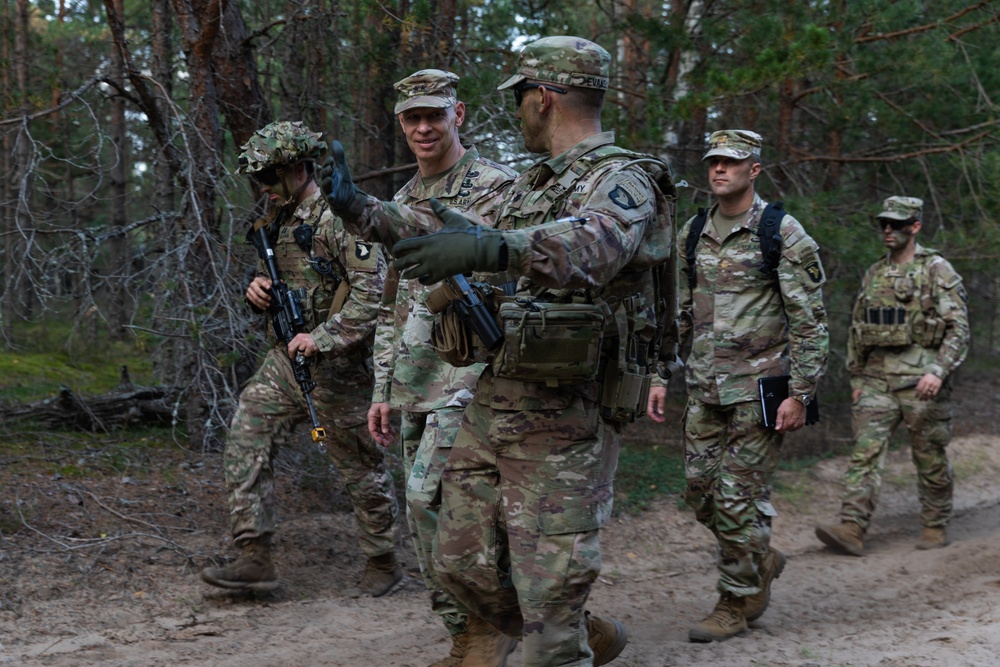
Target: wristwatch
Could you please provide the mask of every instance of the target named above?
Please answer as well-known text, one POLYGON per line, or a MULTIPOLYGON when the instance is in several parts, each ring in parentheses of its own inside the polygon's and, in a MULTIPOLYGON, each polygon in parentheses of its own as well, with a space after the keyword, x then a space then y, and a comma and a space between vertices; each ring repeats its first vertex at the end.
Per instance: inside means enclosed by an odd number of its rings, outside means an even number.
POLYGON ((793 397, 793 398, 801 403, 805 407, 809 406, 813 399, 811 395, 807 394, 800 394, 802 395, 797 395, 793 397))

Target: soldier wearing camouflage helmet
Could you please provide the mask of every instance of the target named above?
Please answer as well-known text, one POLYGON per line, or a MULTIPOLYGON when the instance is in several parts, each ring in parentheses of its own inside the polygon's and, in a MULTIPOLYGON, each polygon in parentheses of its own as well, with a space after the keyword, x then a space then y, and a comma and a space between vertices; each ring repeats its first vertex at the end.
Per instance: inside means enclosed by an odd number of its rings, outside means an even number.
MULTIPOLYGON (((266 226, 281 277, 300 301, 305 325, 287 346, 271 336, 272 345, 262 364, 242 392, 225 444, 224 461, 234 543, 242 549, 241 557, 229 566, 205 568, 201 575, 206 583, 229 589, 271 590, 278 584, 270 547, 276 521, 273 462, 280 444, 288 440, 295 426, 309 417, 305 400, 294 375, 291 360, 301 352, 311 361, 312 378, 318 385, 311 393, 320 422, 326 426, 329 454, 345 481, 359 525, 359 543, 368 560, 360 582, 349 594, 380 596, 392 590, 403 577, 394 554, 397 509, 392 481, 381 449, 367 436, 364 415, 372 385, 371 346, 387 262, 379 246, 351 237, 329 209, 314 178, 314 162, 325 150, 325 143, 302 123, 281 121, 258 130, 241 149, 239 172, 249 175, 260 193, 270 200, 271 214, 257 223, 266 226)), ((258 273, 246 290, 246 300, 256 312, 265 312, 271 301, 271 283, 262 261, 258 263, 258 273)))
MULTIPOLYGON (((628 641, 624 625, 583 611, 591 586, 601 570, 599 531, 610 515, 622 426, 646 406, 638 400, 651 360, 657 313, 651 273, 670 254, 673 232, 665 189, 673 193, 666 166, 654 158, 614 146, 614 133, 602 131, 600 115, 610 75, 610 54, 598 44, 582 38, 559 35, 528 43, 519 56, 516 72, 498 88, 513 91, 526 148, 544 156, 506 189, 493 210, 478 214, 483 226, 434 200, 429 207, 398 207, 392 224, 374 223, 396 257, 395 267, 424 284, 473 271, 508 289, 498 316, 509 319, 508 338, 498 352, 490 353, 442 475, 442 499, 433 558, 444 586, 470 610, 506 636, 476 649, 483 660, 461 664, 505 665, 515 637, 521 639, 524 665, 603 665, 618 657, 628 641), (562 324, 546 329, 541 320, 550 307, 562 324), (626 361, 629 340, 648 354, 626 361)), ((324 187, 335 209, 367 226, 379 205, 354 187, 342 154, 324 167, 324 187)))
POLYGON ((952 436, 951 377, 968 354, 969 326, 965 292, 960 275, 938 251, 920 245, 915 239, 922 227, 923 201, 916 197, 894 196, 885 199, 881 210, 875 222, 888 253, 867 270, 852 311, 852 326, 848 342, 847 364, 852 386, 852 421, 855 443, 846 475, 839 524, 816 526, 817 537, 836 552, 857 556, 864 555, 864 538, 877 504, 886 452, 893 432, 902 421, 910 434, 913 461, 916 467, 923 530, 915 546, 919 549, 941 548, 949 543, 946 528, 951 515, 954 478, 945 450, 952 436))
MULTIPOLYGON (((828 357, 828 332, 821 288, 825 280, 816 244, 794 217, 779 213, 780 254, 772 270, 762 271, 761 220, 768 203, 755 192, 754 182, 760 173, 762 136, 747 130, 722 130, 711 134, 704 160, 707 164, 709 185, 718 202, 704 216, 691 217, 677 236, 681 248, 693 248, 680 254, 681 335, 692 347, 686 363, 688 396, 684 427, 685 440, 686 502, 718 541, 719 599, 712 613, 689 630, 690 641, 722 641, 746 631, 748 622, 760 617, 769 605, 771 584, 785 566, 785 556, 770 546, 771 522, 775 512, 770 500, 770 488, 784 433, 800 429, 828 357), (789 375, 789 398, 780 403, 774 430, 764 425, 757 381, 763 377, 789 375), (691 230, 700 217, 704 228, 691 230)), ((649 416, 663 422, 664 387, 651 391, 649 416)))

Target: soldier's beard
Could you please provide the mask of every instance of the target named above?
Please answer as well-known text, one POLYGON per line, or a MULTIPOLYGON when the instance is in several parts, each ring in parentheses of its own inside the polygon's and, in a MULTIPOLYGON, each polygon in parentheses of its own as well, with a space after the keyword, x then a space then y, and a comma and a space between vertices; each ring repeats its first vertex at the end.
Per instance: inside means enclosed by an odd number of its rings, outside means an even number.
POLYGON ((913 233, 908 233, 902 230, 890 230, 888 236, 885 236, 885 245, 891 250, 896 250, 904 248, 913 236, 913 233))

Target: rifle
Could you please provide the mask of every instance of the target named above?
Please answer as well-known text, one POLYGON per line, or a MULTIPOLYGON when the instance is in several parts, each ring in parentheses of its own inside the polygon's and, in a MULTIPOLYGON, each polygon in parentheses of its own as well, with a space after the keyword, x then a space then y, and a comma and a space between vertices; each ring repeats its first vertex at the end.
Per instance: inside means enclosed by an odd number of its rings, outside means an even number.
POLYGON ((498 348, 503 340, 503 333, 486 304, 472 288, 464 275, 458 274, 443 279, 457 296, 452 305, 462 321, 466 322, 488 350, 492 351, 498 348))
MULTIPOLYGON (((298 291, 290 289, 280 277, 275 258, 275 254, 267 231, 268 225, 257 223, 251 233, 251 240, 260 258, 265 265, 272 283, 269 292, 272 299, 267 310, 275 336, 287 346, 305 324, 298 291)), ((307 358, 299 351, 292 364, 294 377, 301 389, 306 401, 312 425, 311 437, 317 444, 321 453, 326 453, 325 437, 325 429, 320 425, 310 393, 318 386, 312 378, 307 358)))

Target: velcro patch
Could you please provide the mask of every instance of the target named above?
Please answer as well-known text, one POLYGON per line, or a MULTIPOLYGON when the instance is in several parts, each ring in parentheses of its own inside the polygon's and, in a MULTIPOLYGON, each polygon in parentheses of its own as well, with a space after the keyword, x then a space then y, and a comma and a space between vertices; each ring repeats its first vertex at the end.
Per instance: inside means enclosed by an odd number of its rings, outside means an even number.
POLYGON ((648 200, 648 193, 634 181, 630 179, 626 179, 619 183, 609 196, 612 201, 620 207, 626 209, 630 209, 635 208, 644 203, 648 200))
POLYGON ((371 257, 372 251, 372 244, 361 241, 355 241, 355 256, 362 261, 367 260, 371 257))

